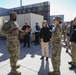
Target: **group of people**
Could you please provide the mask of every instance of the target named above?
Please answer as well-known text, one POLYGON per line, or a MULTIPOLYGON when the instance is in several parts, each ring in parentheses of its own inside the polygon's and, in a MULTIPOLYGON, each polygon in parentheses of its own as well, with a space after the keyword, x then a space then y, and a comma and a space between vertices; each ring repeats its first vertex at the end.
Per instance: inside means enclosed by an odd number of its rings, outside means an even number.
MULTIPOLYGON (((29 32, 23 36, 23 38, 24 46, 22 47, 26 47, 26 44, 28 44, 28 48, 30 48, 30 39, 31 31, 32 30, 28 22, 29 21, 26 21, 24 27, 23 25, 22 30, 26 30, 28 28, 30 31, 30 32, 29 32)), ((39 45, 40 45, 40 40, 39 42, 40 38, 39 40, 40 36, 40 29, 41 29, 39 25, 38 26, 38 22, 36 22, 36 24, 34 28, 34 33, 35 37, 34 41, 36 46, 39 45)))
MULTIPOLYGON (((62 18, 57 16, 57 17, 54 18, 54 25, 50 25, 50 27, 45 19, 42 23, 42 28, 40 28, 40 27, 37 22, 34 31, 35 29, 35 45, 37 45, 41 43, 41 47, 42 55, 40 59, 41 60, 45 59, 43 58, 46 57, 46 62, 47 60, 48 62, 49 46, 49 42, 52 47, 52 55, 51 59, 54 71, 52 72, 47 73, 50 75, 59 75, 60 71, 60 59, 61 55, 62 43, 61 44, 62 36, 62 31, 63 27, 61 26, 62 22, 62 18), (46 49, 46 52, 45 51, 46 49), (46 53, 46 56, 45 55, 46 53)), ((13 13, 10 13, 10 20, 6 23, 3 25, 2 30, 5 35, 6 35, 6 39, 8 51, 10 60, 11 72, 14 75, 21 75, 21 72, 17 71, 16 69, 20 67, 21 66, 17 64, 18 58, 19 60, 20 49, 20 45, 18 35, 18 33, 22 34, 24 37, 23 36, 24 40, 24 46, 22 47, 26 47, 26 42, 28 42, 28 46, 30 49, 30 45, 29 41, 30 43, 29 37, 30 39, 31 28, 28 24, 28 22, 26 22, 24 26, 22 28, 22 30, 21 30, 16 22, 17 18, 17 14, 15 12, 11 12, 13 13)), ((73 25, 70 26, 71 31, 70 32, 70 39, 72 46, 71 44, 72 48, 71 52, 72 58, 72 62, 70 62, 68 63, 72 65, 70 69, 72 69, 76 68, 76 56, 75 58, 76 50, 75 52, 76 40, 75 41, 76 34, 75 36, 76 32, 76 17, 73 22, 73 25)))
POLYGON ((72 70, 76 68, 76 55, 75 57, 76 53, 76 18, 75 16, 74 20, 70 21, 72 22, 64 23, 62 27, 63 35, 62 33, 63 37, 63 40, 65 44, 66 48, 66 53, 69 53, 69 48, 71 51, 71 55, 70 53, 72 60, 71 62, 67 62, 72 66, 68 69, 72 70))

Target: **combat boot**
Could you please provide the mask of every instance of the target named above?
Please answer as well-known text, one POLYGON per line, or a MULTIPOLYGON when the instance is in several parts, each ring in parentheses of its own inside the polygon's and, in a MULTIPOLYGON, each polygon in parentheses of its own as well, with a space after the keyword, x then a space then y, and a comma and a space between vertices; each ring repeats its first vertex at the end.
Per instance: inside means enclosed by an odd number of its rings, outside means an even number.
POLYGON ((17 64, 16 67, 16 69, 21 67, 20 66, 20 65, 17 64))
POLYGON ((11 66, 11 68, 16 68, 17 69, 21 66, 17 64, 16 66, 11 66))
POLYGON ((76 66, 74 65, 70 65, 72 66, 68 69, 72 70, 76 69, 76 66))
POLYGON ((48 75, 60 75, 60 72, 58 71, 52 71, 54 72, 49 72, 48 75))
POLYGON ((16 69, 12 69, 11 72, 12 75, 21 75, 21 72, 17 71, 16 69))

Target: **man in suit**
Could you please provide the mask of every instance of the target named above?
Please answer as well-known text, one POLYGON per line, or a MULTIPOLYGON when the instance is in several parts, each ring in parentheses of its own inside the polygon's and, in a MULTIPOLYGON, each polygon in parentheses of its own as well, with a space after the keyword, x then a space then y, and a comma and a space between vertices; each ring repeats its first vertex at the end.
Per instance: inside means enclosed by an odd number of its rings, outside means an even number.
POLYGON ((38 45, 39 43, 39 39, 40 31, 40 27, 36 21, 35 32, 35 45, 38 45))

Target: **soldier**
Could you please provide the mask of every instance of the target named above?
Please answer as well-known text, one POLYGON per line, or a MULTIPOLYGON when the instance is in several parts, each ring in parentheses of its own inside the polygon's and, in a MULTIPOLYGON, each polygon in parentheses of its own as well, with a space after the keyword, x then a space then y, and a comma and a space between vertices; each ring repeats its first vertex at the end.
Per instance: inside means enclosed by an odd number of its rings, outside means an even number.
POLYGON ((10 20, 6 23, 3 25, 2 30, 5 35, 6 35, 6 39, 8 51, 10 60, 11 72, 13 75, 21 75, 21 72, 17 72, 19 71, 15 70, 21 66, 16 64, 18 63, 17 62, 19 58, 20 50, 20 45, 18 37, 18 34, 19 32, 25 34, 25 32, 29 32, 26 30, 27 31, 22 31, 19 27, 17 23, 16 24, 17 14, 14 12, 13 11, 10 15, 10 20))
POLYGON ((52 45, 52 56, 51 60, 52 58, 52 63, 54 71, 53 72, 49 72, 49 75, 59 75, 60 71, 60 60, 61 50, 62 46, 61 45, 62 31, 60 24, 62 23, 62 19, 59 17, 55 17, 54 22, 55 26, 55 30, 52 38, 50 42, 52 45))
POLYGON ((66 33, 67 37, 67 42, 66 53, 68 53, 68 50, 70 46, 70 29, 71 25, 68 21, 67 25, 67 29, 66 33))
POLYGON ((72 25, 71 36, 71 38, 70 39, 72 48, 71 53, 72 62, 70 62, 68 63, 72 66, 68 69, 73 70, 76 68, 76 17, 73 22, 74 25, 72 25))
POLYGON ((63 40, 66 44, 66 33, 67 27, 65 23, 62 25, 62 32, 63 36, 63 40))

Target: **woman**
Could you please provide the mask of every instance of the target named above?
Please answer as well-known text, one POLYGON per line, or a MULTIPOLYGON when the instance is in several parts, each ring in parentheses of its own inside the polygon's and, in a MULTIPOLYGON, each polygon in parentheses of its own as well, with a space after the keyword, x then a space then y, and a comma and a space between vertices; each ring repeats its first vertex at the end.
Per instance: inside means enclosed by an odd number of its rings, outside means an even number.
POLYGON ((50 36, 50 32, 48 26, 47 28, 47 23, 45 19, 42 23, 42 27, 40 33, 40 37, 42 50, 42 57, 40 58, 41 60, 44 59, 45 53, 45 49, 46 51, 46 61, 48 61, 48 57, 49 49, 48 50, 49 46, 50 36))
POLYGON ((54 33, 50 42, 52 45, 52 58, 51 58, 54 71, 53 72, 49 72, 49 75, 59 75, 60 71, 60 64, 61 50, 62 46, 61 45, 62 31, 60 24, 62 23, 62 19, 59 17, 55 17, 54 20, 55 28, 54 33))

